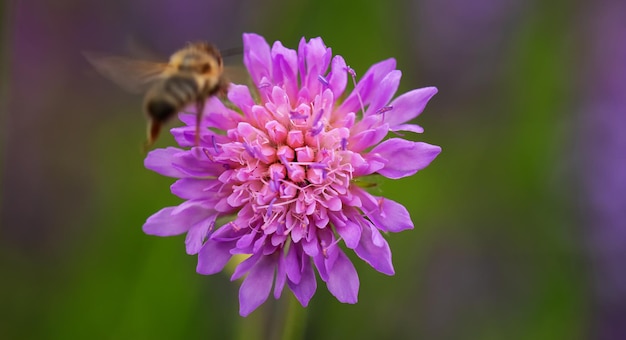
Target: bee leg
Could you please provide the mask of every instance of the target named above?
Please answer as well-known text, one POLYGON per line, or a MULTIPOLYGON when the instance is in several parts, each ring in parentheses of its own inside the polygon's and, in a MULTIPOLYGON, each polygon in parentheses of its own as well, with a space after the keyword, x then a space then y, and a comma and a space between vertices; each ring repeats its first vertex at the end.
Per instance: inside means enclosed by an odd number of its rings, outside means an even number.
POLYGON ((195 142, 195 146, 199 146, 200 136, 200 130, 201 120, 203 113, 205 104, 205 100, 200 100, 196 102, 196 123, 195 142))
POLYGON ((144 151, 145 151, 150 148, 158 137, 160 132, 161 126, 161 122, 157 120, 151 119, 149 119, 147 129, 147 139, 145 143, 144 144, 144 151))
POLYGON ((221 98, 223 99, 227 99, 227 95, 229 86, 230 86, 230 82, 225 78, 224 77, 220 77, 218 85, 217 95, 221 98))

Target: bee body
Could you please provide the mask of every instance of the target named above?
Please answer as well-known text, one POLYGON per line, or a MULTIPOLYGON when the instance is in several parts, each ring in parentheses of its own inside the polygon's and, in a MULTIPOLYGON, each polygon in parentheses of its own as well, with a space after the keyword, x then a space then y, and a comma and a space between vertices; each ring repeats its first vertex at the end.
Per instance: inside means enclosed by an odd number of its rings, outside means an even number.
POLYGON ((146 147, 151 146, 158 136, 162 125, 187 106, 195 103, 197 119, 196 132, 196 145, 199 140, 199 127, 205 101, 210 97, 216 95, 222 96, 226 94, 229 82, 224 78, 224 69, 222 57, 218 49, 213 45, 203 42, 189 44, 172 55, 167 63, 156 63, 140 61, 117 57, 107 57, 86 53, 87 59, 104 75, 124 87, 132 91, 145 85, 150 84, 144 96, 144 111, 148 119, 148 132, 146 147))

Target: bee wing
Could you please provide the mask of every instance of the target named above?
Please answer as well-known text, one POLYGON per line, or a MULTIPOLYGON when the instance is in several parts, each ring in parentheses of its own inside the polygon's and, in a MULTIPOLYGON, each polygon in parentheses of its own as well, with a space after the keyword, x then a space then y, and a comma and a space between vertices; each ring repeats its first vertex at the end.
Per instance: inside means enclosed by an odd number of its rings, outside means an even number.
POLYGON ((133 93, 141 93, 145 92, 150 83, 159 78, 168 65, 167 63, 163 63, 139 60, 117 56, 109 55, 93 52, 82 52, 86 58, 100 74, 109 79, 127 91, 133 93))

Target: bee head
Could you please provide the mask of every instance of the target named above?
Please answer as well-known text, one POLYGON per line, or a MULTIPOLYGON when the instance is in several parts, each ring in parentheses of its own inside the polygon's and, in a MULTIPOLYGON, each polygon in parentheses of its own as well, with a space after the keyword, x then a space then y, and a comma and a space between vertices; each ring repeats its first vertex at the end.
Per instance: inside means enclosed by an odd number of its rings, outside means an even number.
POLYGON ((203 42, 196 43, 190 43, 184 48, 174 53, 170 59, 170 64, 177 72, 187 72, 192 73, 206 77, 219 77, 223 70, 223 61, 220 52, 214 45, 203 42))

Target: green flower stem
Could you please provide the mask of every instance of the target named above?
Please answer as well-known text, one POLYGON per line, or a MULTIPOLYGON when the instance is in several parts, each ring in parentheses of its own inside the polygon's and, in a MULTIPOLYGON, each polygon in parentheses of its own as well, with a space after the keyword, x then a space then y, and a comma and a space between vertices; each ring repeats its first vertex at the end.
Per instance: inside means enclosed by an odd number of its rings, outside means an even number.
POLYGON ((236 330, 236 335, 235 339, 240 340, 262 340, 266 338, 265 333, 266 329, 267 319, 266 315, 262 311, 258 311, 250 314, 248 317, 239 317, 239 321, 236 330))
POLYGON ((304 335, 306 328, 306 308, 303 308, 293 294, 289 291, 288 298, 288 307, 285 309, 286 311, 284 319, 284 325, 283 332, 281 338, 283 340, 291 340, 302 339, 304 335))

